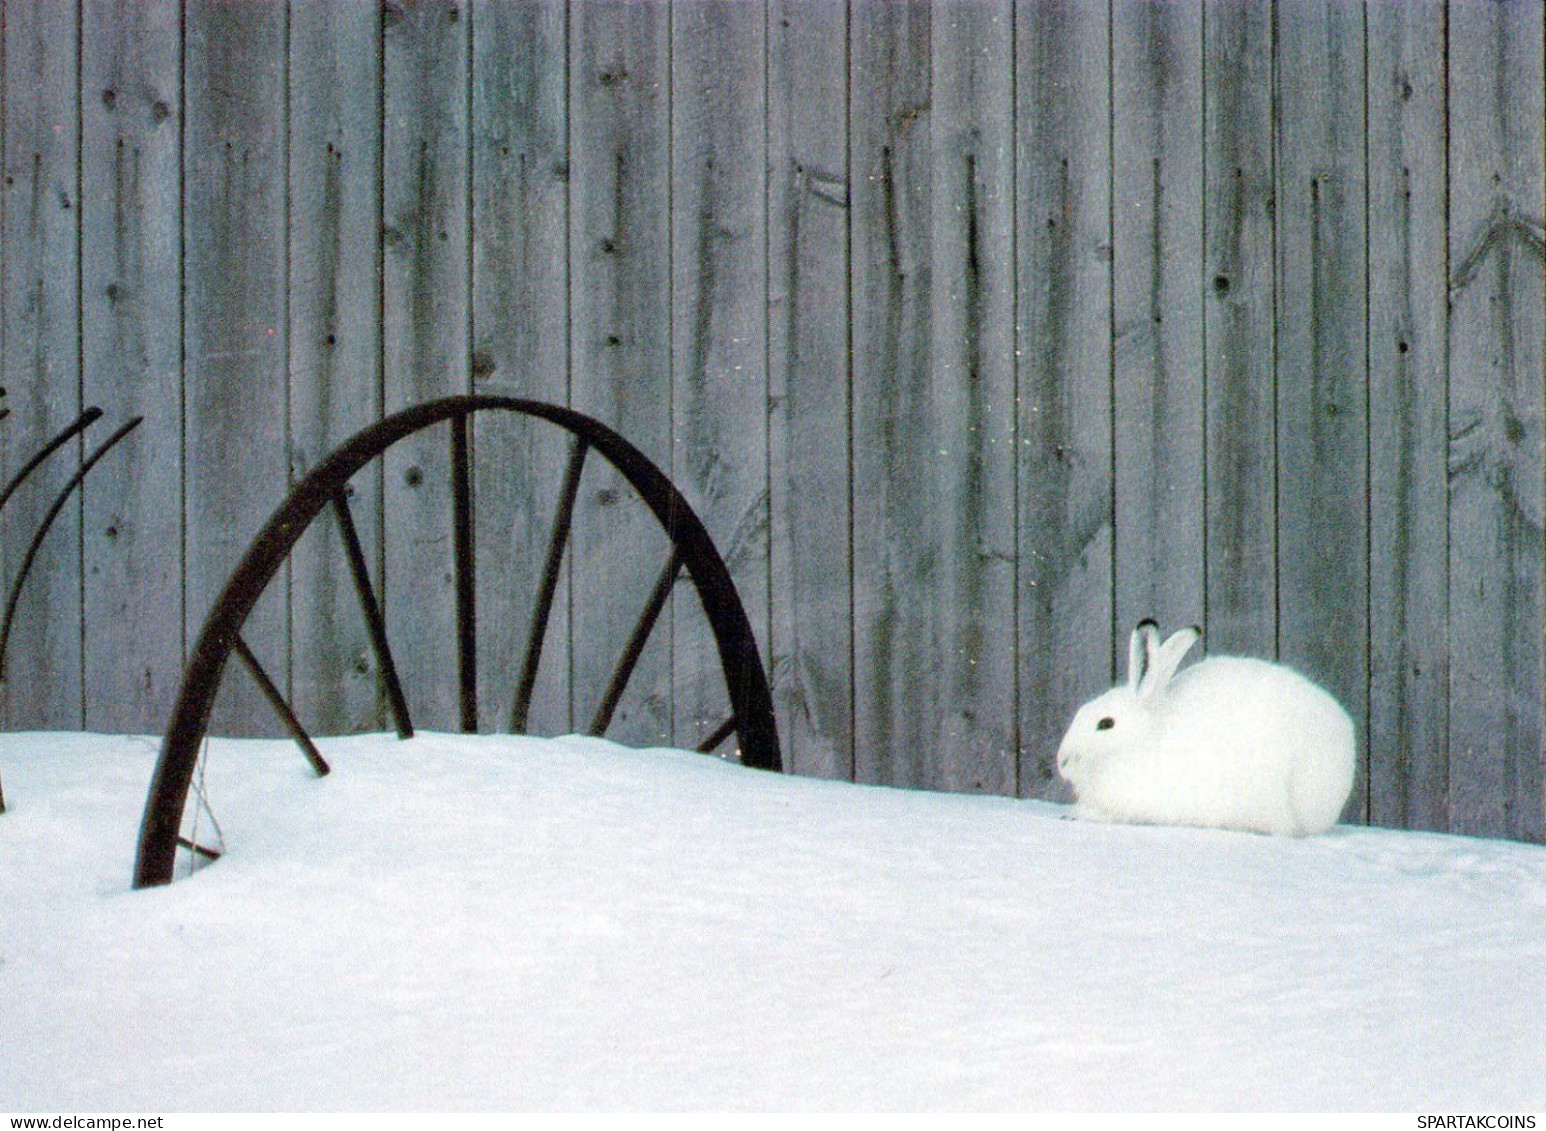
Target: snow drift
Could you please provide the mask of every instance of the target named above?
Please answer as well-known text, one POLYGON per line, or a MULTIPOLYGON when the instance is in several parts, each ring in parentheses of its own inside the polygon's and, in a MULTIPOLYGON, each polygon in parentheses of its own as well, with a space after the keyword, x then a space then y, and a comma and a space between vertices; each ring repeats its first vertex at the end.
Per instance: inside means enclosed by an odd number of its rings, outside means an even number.
POLYGON ((1065 821, 1062 807, 1003 798, 928 794, 770 775, 678 751, 635 751, 588 739, 361 736, 322 743, 335 773, 317 781, 288 742, 212 742, 206 788, 228 852, 218 863, 163 889, 129 891, 135 835, 158 743, 144 738, 24 733, 0 737, 0 767, 12 811, 0 817, 0 1108, 9 1110, 646 1109, 1543 1109, 1546 1095, 1546 849, 1522 844, 1344 827, 1311 839, 1065 821))

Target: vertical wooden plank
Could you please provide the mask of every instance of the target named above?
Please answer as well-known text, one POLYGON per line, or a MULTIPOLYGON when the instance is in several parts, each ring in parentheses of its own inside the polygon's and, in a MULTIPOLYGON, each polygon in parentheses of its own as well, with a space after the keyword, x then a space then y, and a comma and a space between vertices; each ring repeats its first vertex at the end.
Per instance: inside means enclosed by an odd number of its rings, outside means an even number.
MULTIPOLYGON (((665 469, 672 466, 671 450, 670 91, 670 9, 664 5, 609 2, 577 6, 571 33, 571 112, 574 118, 571 253, 572 369, 571 395, 574 407, 608 423, 665 469)), ((574 720, 585 728, 669 552, 668 540, 619 476, 598 467, 582 488, 575 515, 572 587, 574 720)), ((664 618, 655 630, 608 735, 620 741, 642 744, 669 743, 672 734, 670 618, 664 618)))
POLYGON ((82 6, 82 299, 83 401, 103 407, 107 427, 138 413, 146 418, 84 482, 84 726, 100 732, 157 733, 164 727, 181 676, 184 645, 182 534, 181 67, 180 6, 171 0, 132 5, 90 0, 82 6))
POLYGON ((1451 601, 1450 822, 1456 832, 1540 840, 1546 833, 1542 799, 1543 575, 1543 502, 1542 369, 1546 329, 1540 249, 1522 238, 1517 217, 1544 214, 1542 9, 1539 4, 1456 1, 1449 10, 1451 307, 1449 432, 1451 601))
MULTIPOLYGON (((285 139, 286 12, 280 5, 222 3, 200 0, 185 7, 185 148, 184 171, 185 336, 186 632, 191 645, 230 572, 264 519, 283 496, 287 485, 285 139)), ((270 675, 284 688, 288 679, 286 582, 283 575, 270 584, 242 633, 270 675)), ((250 681, 239 677, 225 681, 211 724, 212 733, 282 734, 271 708, 250 681)))
POLYGON ((1445 15, 1443 3, 1377 0, 1368 7, 1369 250, 1370 666, 1367 782, 1370 820, 1374 824, 1431 829, 1447 829, 1448 603, 1446 381, 1447 286, 1436 266, 1446 259, 1445 82, 1445 15))
POLYGON ((927 3, 857 4, 850 8, 850 95, 853 419, 853 537, 855 688, 855 778, 909 787, 931 785, 935 768, 928 742, 940 722, 936 687, 927 665, 933 638, 933 600, 938 550, 931 537, 929 474, 935 455, 928 450, 931 268, 931 19, 927 3))
MULTIPOLYGON (((567 13, 563 3, 512 4, 480 0, 473 9, 473 388, 563 404, 568 400, 568 164, 567 13)), ((479 419, 475 439, 479 561, 480 653, 480 714, 496 730, 508 726, 517 676, 523 662, 569 448, 567 433, 502 416, 479 419)), ((528 728, 534 733, 566 733, 574 728, 570 713, 567 565, 547 628, 528 728)))
POLYGON ((938 683, 938 717, 932 732, 920 736, 939 763, 931 777, 934 784, 950 789, 1014 794, 1017 782, 1016 703, 1012 673, 1017 659, 1014 635, 1016 576, 1014 515, 1016 499, 1015 301, 1014 18, 1010 3, 937 4, 932 29, 931 344, 928 449, 918 455, 932 463, 930 511, 938 552, 932 647, 924 661, 938 683))
MULTIPOLYGON (((383 378, 385 411, 393 412, 434 398, 469 391, 468 194, 468 116, 469 16, 456 0, 428 0, 409 4, 386 3, 382 10, 384 108, 383 157, 383 378)), ((398 667, 417 725, 425 729, 456 730, 460 716, 456 672, 450 440, 447 427, 435 427, 393 446, 383 461, 385 613, 398 667)))
MULTIPOLYGON (((77 148, 77 9, 74 3, 8 5, 4 20, 4 214, 0 237, 6 249, 0 315, 4 322, 3 370, 11 416, 3 424, 7 469, 16 469, 81 412, 78 351, 79 199, 77 148)), ((11 729, 77 728, 82 720, 79 500, 72 500, 42 546, 15 612, 4 683, 0 690, 0 716, 11 729)), ((7 593, 34 534, 57 493, 78 465, 80 446, 74 442, 55 454, 7 504, 0 580, 7 593)))
POLYGON ((772 0, 768 16, 768 153, 771 596, 771 674, 786 768, 797 773, 851 780, 854 770, 848 262, 848 14, 842 0, 772 0))
POLYGON ((1038 795, 1055 788, 1055 749, 1071 714, 1083 700, 1107 686, 1113 676, 1112 371, 1110 328, 1111 238, 1109 19, 1105 5, 1021 5, 1017 13, 1018 341, 1020 420, 1019 481, 1019 674, 1022 741, 1019 792, 1038 795))
MULTIPOLYGON (((289 349, 291 472, 296 479, 343 441, 379 417, 381 403, 380 178, 380 10, 373 5, 297 0, 291 4, 290 83, 289 349)), ((291 556, 292 646, 292 707, 314 733, 345 733, 379 728, 385 723, 385 704, 365 619, 358 602, 338 526, 329 514, 312 525, 291 556)), ((350 507, 370 564, 379 562, 379 469, 373 466, 355 478, 350 507)))
POLYGON ((1274 46, 1271 3, 1266 0, 1216 0, 1206 6, 1204 74, 1205 110, 1204 312, 1206 405, 1206 643, 1210 651, 1275 654, 1277 635, 1276 481, 1272 67, 1274 46))
MULTIPOLYGON (((764 3, 745 0, 706 0, 672 7, 672 333, 673 478, 694 505, 727 562, 764 656, 768 639, 767 291, 765 33, 764 3)), ((674 742, 694 748, 731 714, 718 653, 697 596, 685 585, 677 587, 672 605, 674 742)))
POLYGON ((1205 604, 1202 259, 1203 0, 1158 4, 1142 0, 1119 0, 1113 6, 1113 285, 1116 543, 1116 655, 1124 655, 1129 632, 1147 616, 1169 629, 1203 622, 1205 604))
MULTIPOLYGON (((1362 6, 1321 0, 1296 4, 1280 14, 1278 49, 1279 96, 1276 177, 1278 286, 1276 293, 1278 389, 1277 430, 1279 491, 1278 588, 1280 656, 1327 688, 1355 719, 1361 744, 1367 742, 1368 606, 1367 319, 1364 30, 1362 6)), ((1348 814, 1363 820, 1367 801, 1367 774, 1360 774, 1348 814)))

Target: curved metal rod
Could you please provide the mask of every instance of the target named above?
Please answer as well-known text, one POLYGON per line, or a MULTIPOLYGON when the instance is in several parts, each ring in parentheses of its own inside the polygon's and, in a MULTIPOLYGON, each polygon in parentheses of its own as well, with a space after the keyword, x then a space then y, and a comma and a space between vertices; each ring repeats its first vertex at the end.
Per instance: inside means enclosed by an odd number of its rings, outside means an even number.
MULTIPOLYGON (((117 430, 84 461, 60 491, 34 535, 9 593, 2 623, 0 623, 0 681, 6 678, 6 654, 14 615, 22 588, 44 539, 70 495, 96 463, 124 437, 142 422, 143 417, 135 416, 117 430)), ((84 424, 77 420, 77 425, 82 428, 91 421, 87 419, 84 424)), ((54 443, 56 448, 67 436, 54 443)))
POLYGON ((436 424, 485 409, 510 411, 548 421, 582 438, 626 478, 671 539, 691 577, 716 640, 740 743, 742 765, 777 771, 782 767, 771 695, 750 624, 726 566, 702 522, 664 472, 627 440, 590 417, 563 407, 530 400, 486 394, 447 397, 403 410, 368 427, 334 450, 295 485, 248 548, 207 617, 190 655, 150 786, 140 832, 133 884, 138 888, 168 883, 172 878, 181 821, 199 749, 235 636, 304 531, 351 477, 401 439, 436 424))
MULTIPOLYGON (((2 510, 12 495, 36 468, 55 451, 102 416, 102 410, 96 406, 90 406, 72 423, 53 438, 26 463, 12 478, 0 493, 0 510, 2 510)), ((8 408, 0 413, 9 414, 8 408)))

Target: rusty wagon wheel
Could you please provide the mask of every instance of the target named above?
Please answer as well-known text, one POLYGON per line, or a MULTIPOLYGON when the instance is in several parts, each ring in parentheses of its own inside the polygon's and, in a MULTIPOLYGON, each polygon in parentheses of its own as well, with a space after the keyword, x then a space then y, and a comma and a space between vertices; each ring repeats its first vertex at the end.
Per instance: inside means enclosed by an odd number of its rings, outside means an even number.
POLYGON ((187 665, 153 776, 141 826, 134 881, 137 888, 170 882, 180 847, 207 857, 217 854, 181 835, 183 816, 214 703, 228 660, 234 655, 247 670, 320 776, 329 770, 306 730, 244 641, 240 632, 259 598, 304 533, 327 510, 336 520, 384 691, 399 737, 413 735, 408 701, 394 667, 388 634, 348 504, 348 481, 402 439, 437 425, 449 425, 455 573, 456 649, 461 730, 478 732, 472 491, 468 436, 469 419, 479 413, 510 412, 556 425, 573 436, 534 609, 524 662, 517 678, 509 720, 511 732, 524 732, 577 494, 587 456, 594 451, 625 478, 669 537, 672 549, 591 720, 590 734, 604 734, 655 622, 683 571, 694 586, 714 637, 730 705, 728 717, 698 747, 707 754, 736 734, 742 765, 775 771, 782 767, 769 687, 749 623, 725 563, 698 517, 662 471, 624 438, 591 418, 561 406, 495 395, 460 395, 429 402, 389 416, 346 441, 297 482, 240 560, 206 619, 187 665))

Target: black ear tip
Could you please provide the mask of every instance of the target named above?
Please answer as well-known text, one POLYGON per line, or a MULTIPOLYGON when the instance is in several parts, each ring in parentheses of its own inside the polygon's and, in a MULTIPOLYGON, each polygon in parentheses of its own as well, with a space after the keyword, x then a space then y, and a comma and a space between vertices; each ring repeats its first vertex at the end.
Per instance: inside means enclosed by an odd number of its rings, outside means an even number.
POLYGON ((1147 629, 1158 629, 1158 622, 1151 617, 1146 617, 1137 624, 1135 631, 1147 629))
POLYGON ((1203 634, 1202 626, 1195 624, 1189 627, 1200 638, 1203 634))

